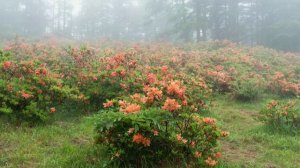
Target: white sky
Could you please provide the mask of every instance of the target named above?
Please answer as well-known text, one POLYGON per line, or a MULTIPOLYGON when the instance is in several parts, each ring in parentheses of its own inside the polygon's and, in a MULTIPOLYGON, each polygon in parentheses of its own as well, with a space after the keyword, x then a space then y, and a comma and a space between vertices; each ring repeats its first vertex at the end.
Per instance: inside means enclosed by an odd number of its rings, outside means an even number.
POLYGON ((72 0, 73 10, 73 15, 78 15, 80 11, 80 0, 72 0))

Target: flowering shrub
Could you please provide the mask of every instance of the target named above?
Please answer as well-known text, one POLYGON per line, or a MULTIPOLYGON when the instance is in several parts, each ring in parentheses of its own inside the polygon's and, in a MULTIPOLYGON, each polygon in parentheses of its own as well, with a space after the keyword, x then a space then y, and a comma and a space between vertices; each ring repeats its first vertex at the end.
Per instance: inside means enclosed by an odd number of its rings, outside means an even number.
POLYGON ((300 81, 297 82, 299 83, 294 83, 286 79, 285 75, 281 72, 276 72, 272 78, 270 82, 270 87, 272 91, 278 94, 285 96, 299 96, 300 94, 300 81))
POLYGON ((37 122, 41 122, 45 121, 50 114, 56 112, 55 106, 61 103, 61 102, 74 101, 77 99, 78 91, 67 86, 64 86, 62 81, 54 77, 44 65, 34 61, 24 62, 18 62, 10 61, 11 54, 9 53, 0 52, 0 65, 2 65, 0 72, 0 114, 5 115, 12 119, 16 120, 17 122, 26 121, 32 124, 37 122))
POLYGON ((222 92, 227 92, 231 90, 230 81, 231 83, 232 78, 228 73, 224 71, 224 67, 220 65, 218 66, 216 66, 214 70, 207 70, 206 78, 212 86, 212 87, 215 91, 222 92))
POLYGON ((300 109, 296 107, 297 103, 298 102, 292 101, 290 101, 286 103, 274 100, 272 100, 272 101, 268 103, 265 109, 261 110, 261 116, 260 118, 265 122, 275 127, 276 128, 281 128, 293 131, 297 130, 300 126, 300 119, 299 115, 300 113, 300 109))
POLYGON ((126 165, 132 165, 139 167, 146 163, 148 165, 161 165, 168 160, 179 161, 187 161, 191 164, 196 162, 200 165, 207 166, 215 166, 217 163, 220 156, 220 152, 215 151, 218 139, 222 136, 227 136, 226 132, 222 134, 215 124, 216 120, 211 118, 203 118, 199 115, 181 111, 182 113, 178 115, 160 108, 149 108, 138 112, 129 114, 125 112, 120 112, 111 110, 100 115, 97 128, 98 135, 96 139, 96 144, 102 144, 108 147, 108 152, 111 157, 111 164, 116 164, 122 167, 126 165))
POLYGON ((206 89, 208 89, 203 81, 198 81, 182 76, 170 76, 166 70, 168 68, 164 67, 157 73, 147 73, 144 77, 144 86, 142 89, 136 88, 136 92, 129 96, 120 96, 121 100, 115 99, 106 101, 102 106, 109 111, 104 111, 100 114, 97 129, 98 135, 96 139, 96 144, 101 144, 108 147, 108 152, 111 157, 111 164, 116 164, 121 167, 131 165, 139 167, 145 164, 153 166, 156 165, 162 165, 168 160, 190 164, 197 164, 203 166, 216 166, 221 155, 220 152, 214 151, 217 144, 217 140, 222 136, 226 136, 229 134, 220 131, 216 124, 216 120, 212 118, 203 118, 198 113, 206 109, 207 105, 204 99, 208 99, 206 89), (190 80, 186 87, 183 82, 190 80), (183 79, 181 81, 174 78, 183 79))

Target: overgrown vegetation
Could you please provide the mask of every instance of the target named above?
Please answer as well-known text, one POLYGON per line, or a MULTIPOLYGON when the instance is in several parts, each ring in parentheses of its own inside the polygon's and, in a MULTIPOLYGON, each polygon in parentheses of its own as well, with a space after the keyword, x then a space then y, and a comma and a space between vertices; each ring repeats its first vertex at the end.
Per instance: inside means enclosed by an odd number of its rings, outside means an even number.
MULTIPOLYGON (((175 165, 182 165, 182 167, 195 167, 234 166, 232 158, 225 156, 232 150, 239 152, 236 148, 248 147, 246 141, 255 140, 266 150, 274 148, 263 143, 263 134, 269 141, 272 136, 282 136, 283 134, 275 128, 284 128, 295 133, 286 135, 299 139, 299 104, 296 98, 300 95, 298 67, 300 60, 297 54, 286 54, 263 48, 243 48, 228 42, 222 42, 199 44, 188 44, 179 46, 164 44, 117 44, 103 43, 97 46, 71 47, 64 47, 57 45, 21 43, 17 42, 8 45, 0 58, 0 101, 1 131, 6 132, 1 136, 0 145, 5 148, 0 148, 7 156, 0 160, 0 165, 4 167, 12 167, 24 164, 28 167, 49 167, 58 166, 95 167, 99 166, 116 167, 165 167, 175 165), (18 135, 28 137, 31 130, 36 131, 44 143, 44 136, 50 131, 59 132, 46 143, 56 145, 55 138, 63 138, 57 142, 59 150, 53 157, 57 156, 61 157, 64 150, 72 155, 66 159, 61 158, 56 162, 35 157, 25 158, 35 165, 27 164, 21 160, 22 151, 15 149, 9 154, 12 143, 18 143, 18 135), (295 103, 284 103, 273 101, 265 109, 261 111, 267 100, 271 98, 294 100, 295 103), (265 128, 262 121, 253 120, 259 117, 266 123, 276 126, 270 130, 265 128), (45 124, 31 128, 22 124, 27 122, 33 127, 37 123, 45 124), (231 104, 223 103, 222 98, 227 99, 231 104), (226 137, 232 132, 228 139, 220 140, 221 137, 226 137), (64 125, 72 130, 63 130, 64 125), (65 132, 69 137, 60 137, 65 132), (75 122, 83 122, 78 127, 75 122), (83 151, 77 155, 75 151, 83 151), (234 95, 231 101, 229 95, 234 95), (16 133, 10 136, 8 132, 16 133), (16 163, 12 157, 16 158, 16 163)), ((34 144, 35 152, 46 153, 44 144, 34 144)), ((273 163, 281 166, 289 164, 272 159, 273 163)), ((272 142, 277 148, 284 148, 282 142, 272 142)), ((259 160, 257 164, 253 163, 254 167, 263 165, 265 160, 259 160)), ((298 160, 290 159, 291 162, 296 164, 298 160)), ((292 141, 291 137, 285 141, 292 141)), ((281 149, 282 154, 287 151, 281 149)), ((296 142, 296 148, 300 148, 296 142)))

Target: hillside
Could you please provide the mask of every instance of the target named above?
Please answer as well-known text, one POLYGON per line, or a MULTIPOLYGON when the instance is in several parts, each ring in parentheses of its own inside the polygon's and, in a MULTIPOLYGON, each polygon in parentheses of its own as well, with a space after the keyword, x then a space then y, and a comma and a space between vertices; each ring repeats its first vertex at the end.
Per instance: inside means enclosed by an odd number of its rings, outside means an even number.
POLYGON ((138 167, 172 167, 176 165, 182 167, 196 167, 200 165, 211 167, 282 167, 297 168, 300 164, 300 105, 299 101, 300 91, 300 53, 285 53, 261 47, 251 48, 224 41, 193 44, 131 44, 119 42, 103 42, 87 44, 45 42, 35 43, 12 42, 4 46, 0 54, 0 102, 0 167, 8 168, 19 167, 29 168, 38 167, 100 167, 104 165, 111 167, 119 167, 131 165, 138 167), (159 150, 164 157, 169 149, 172 154, 155 164, 157 158, 152 158, 151 152, 159 150), (145 155, 146 159, 140 162, 124 161, 131 155, 145 155), (170 126, 164 135, 164 122, 168 119, 170 126), (123 151, 135 149, 143 153, 122 153, 123 151), (116 147, 118 143, 131 144, 125 147, 116 147), (143 134, 141 142, 134 137, 143 134), (162 143, 171 144, 170 149, 168 145, 161 147, 162 143), (177 154, 183 151, 185 156, 177 154), (190 120, 196 120, 189 125, 190 120), (135 133, 132 139, 130 133, 135 133), (128 119, 135 124, 128 123, 128 119), (202 127, 194 126, 198 124, 202 127))

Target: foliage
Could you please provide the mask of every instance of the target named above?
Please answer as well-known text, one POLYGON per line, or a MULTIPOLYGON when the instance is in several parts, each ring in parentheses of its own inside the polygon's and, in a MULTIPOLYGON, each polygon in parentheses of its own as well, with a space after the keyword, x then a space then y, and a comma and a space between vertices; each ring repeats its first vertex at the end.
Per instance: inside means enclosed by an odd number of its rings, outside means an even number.
POLYGON ((116 164, 122 167, 129 165, 140 167, 143 165, 156 166, 162 165, 167 161, 171 160, 175 162, 180 162, 191 165, 196 163, 203 166, 216 166, 218 157, 221 157, 221 153, 215 151, 218 139, 222 136, 227 136, 228 133, 220 131, 216 124, 216 120, 208 117, 204 118, 199 115, 200 111, 207 110, 206 97, 209 92, 206 92, 207 87, 203 81, 199 83, 188 78, 174 75, 174 77, 169 75, 171 74, 166 66, 159 69, 156 74, 150 72, 146 77, 144 85, 142 90, 135 89, 136 93, 130 96, 124 95, 121 100, 116 99, 110 100, 103 104, 104 108, 110 108, 110 110, 99 115, 99 119, 97 127, 97 134, 96 143, 101 144, 108 147, 108 152, 112 158, 110 164, 116 164), (179 80, 173 78, 179 78, 183 81, 190 82, 187 87, 179 80))
POLYGON ((234 82, 233 87, 234 87, 233 92, 234 97, 238 100, 244 101, 248 101, 255 100, 259 97, 263 90, 262 90, 259 82, 258 79, 252 78, 248 78, 250 79, 238 79, 238 80, 234 82))
POLYGON ((0 84, 0 114, 10 116, 8 117, 18 122, 25 121, 31 124, 45 121, 51 113, 56 113, 55 105, 63 102, 73 101, 77 101, 78 90, 65 86, 61 80, 54 77, 44 65, 36 61, 22 62, 17 62, 9 61, 11 57, 10 53, 4 52, 1 51, 0 59, 1 58, 0 64, 1 65, 0 77, 1 75, 0 84))
MULTIPOLYGON (((97 143, 102 144, 108 147, 108 152, 111 157, 111 164, 116 162, 119 166, 132 165, 138 167, 142 165, 157 165, 161 165, 168 160, 179 161, 193 161, 198 160, 199 164, 207 166, 211 164, 215 165, 217 162, 216 160, 220 157, 220 153, 214 152, 217 142, 221 135, 220 131, 215 124, 215 120, 210 118, 201 118, 198 114, 182 113, 176 116, 168 111, 157 108, 148 108, 150 109, 143 110, 136 114, 127 114, 115 111, 105 112, 99 116, 99 119, 97 129, 98 132, 97 143)), ((221 134, 225 136, 226 133, 221 134)))
POLYGON ((266 123, 271 125, 275 128, 291 131, 296 131, 299 129, 300 125, 300 117, 299 119, 300 110, 297 106, 297 102, 295 101, 290 101, 286 103, 280 101, 272 100, 272 101, 268 103, 266 107, 260 112, 261 114, 260 118, 266 123))

